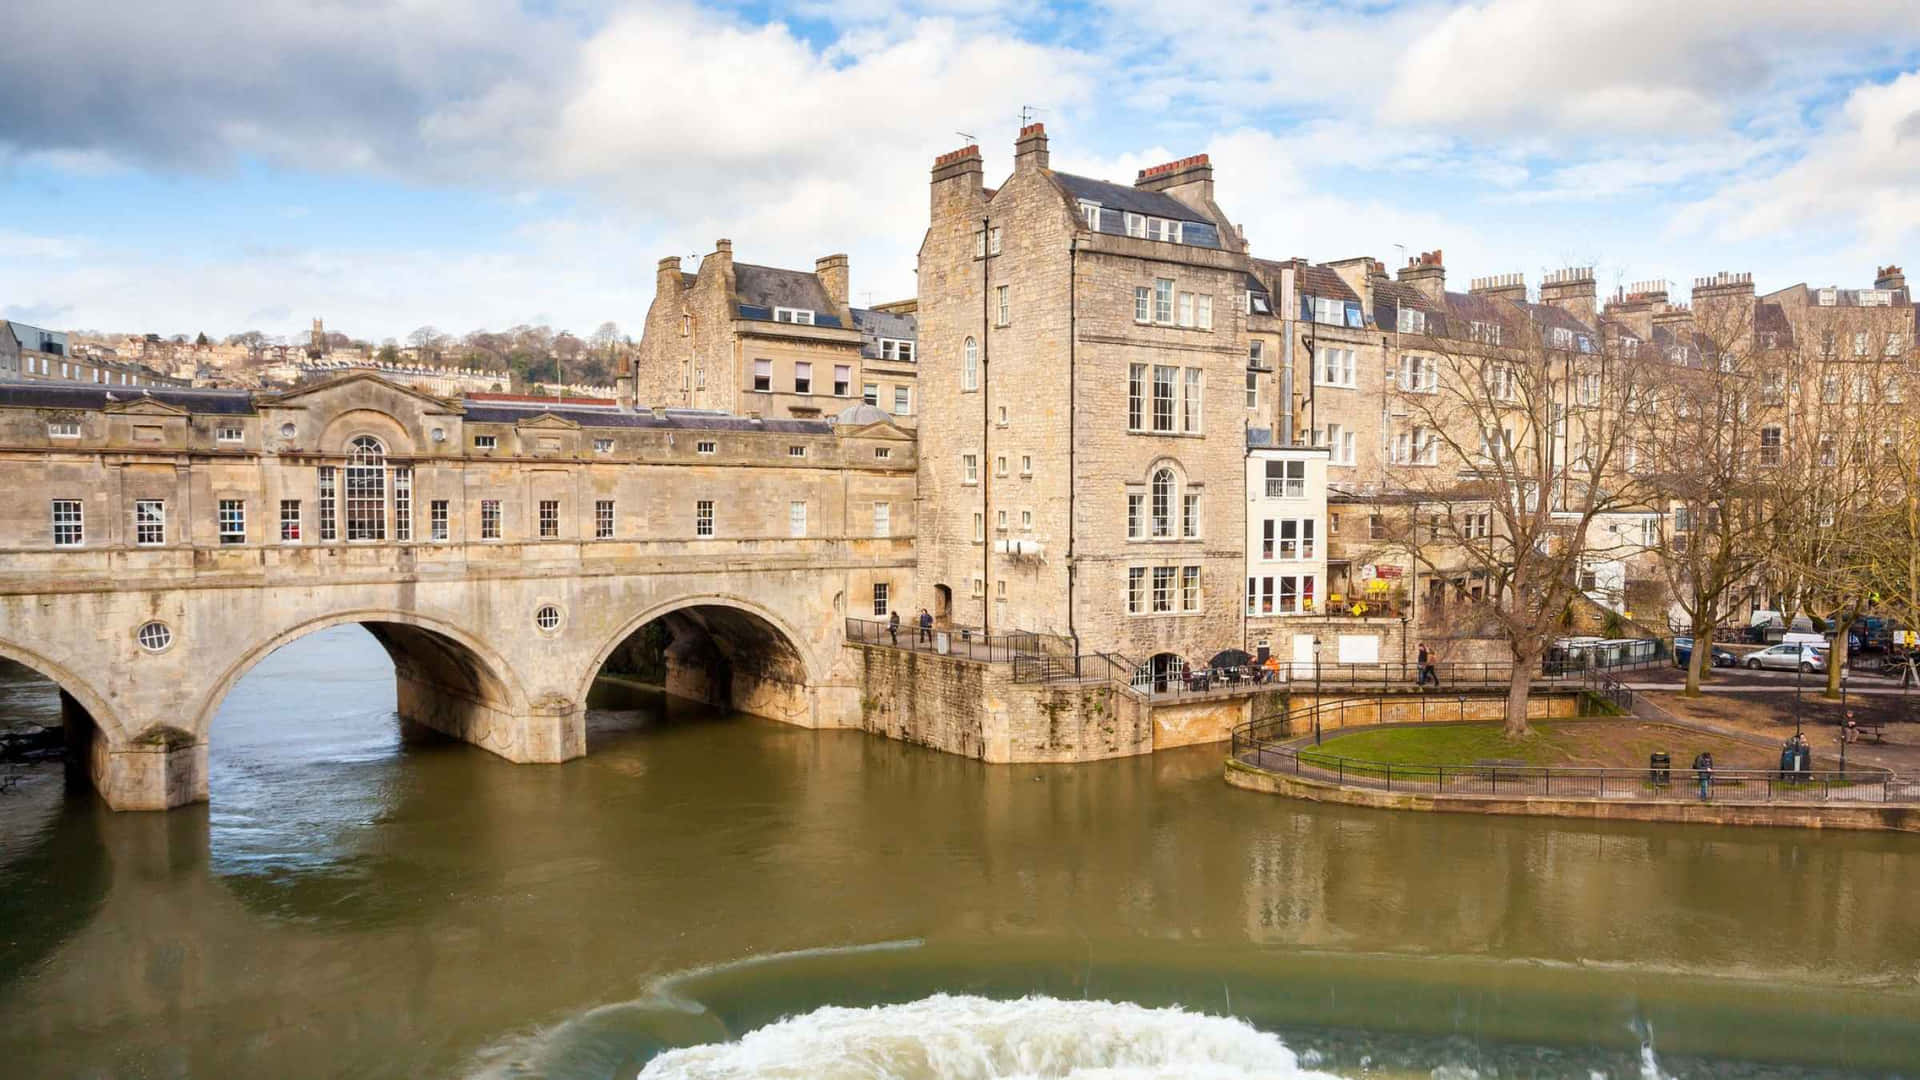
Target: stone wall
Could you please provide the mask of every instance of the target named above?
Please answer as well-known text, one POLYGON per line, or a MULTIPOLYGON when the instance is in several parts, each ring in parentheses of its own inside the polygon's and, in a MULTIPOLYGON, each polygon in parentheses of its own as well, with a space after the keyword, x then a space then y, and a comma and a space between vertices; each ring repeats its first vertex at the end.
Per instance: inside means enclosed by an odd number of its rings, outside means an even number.
POLYGON ((1011 667, 882 647, 848 645, 843 650, 857 674, 861 728, 872 733, 992 763, 1087 761, 1149 753, 1155 748, 1153 725, 1146 704, 1136 696, 1111 685, 1044 686, 1013 683, 1011 667))

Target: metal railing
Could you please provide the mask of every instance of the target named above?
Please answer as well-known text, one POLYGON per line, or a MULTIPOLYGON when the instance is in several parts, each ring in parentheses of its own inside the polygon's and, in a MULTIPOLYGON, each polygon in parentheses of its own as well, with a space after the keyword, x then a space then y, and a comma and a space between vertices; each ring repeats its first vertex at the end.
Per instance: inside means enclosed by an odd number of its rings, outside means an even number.
POLYGON ((988 633, 971 627, 938 626, 923 630, 913 619, 903 618, 896 628, 886 620, 850 617, 845 620, 846 640, 851 643, 886 646, 905 650, 932 653, 988 662, 1009 662, 1020 658, 1073 656, 1073 649, 1067 640, 1056 635, 1019 631, 988 633))
POLYGON ((1090 653, 1064 656, 1034 655, 1016 656, 1013 660, 1013 682, 1029 683, 1108 681, 1129 682, 1137 666, 1125 657, 1114 653, 1090 653))
MULTIPOLYGON (((1467 715, 1469 700, 1483 704, 1490 699, 1402 697, 1385 699, 1345 699, 1298 707, 1238 726, 1232 733, 1231 758, 1251 767, 1350 786, 1420 794, 1518 797, 1535 796, 1601 799, 1701 799, 1700 775, 1690 767, 1611 768, 1537 765, 1501 760, 1438 764, 1393 763, 1340 755, 1313 744, 1299 744, 1311 734, 1414 723, 1469 722, 1484 718, 1467 715)), ((1810 803, 1827 802, 1920 803, 1920 781, 1898 778, 1889 770, 1867 765, 1850 771, 1794 773, 1775 770, 1713 769, 1704 796, 1710 801, 1746 803, 1810 803)))

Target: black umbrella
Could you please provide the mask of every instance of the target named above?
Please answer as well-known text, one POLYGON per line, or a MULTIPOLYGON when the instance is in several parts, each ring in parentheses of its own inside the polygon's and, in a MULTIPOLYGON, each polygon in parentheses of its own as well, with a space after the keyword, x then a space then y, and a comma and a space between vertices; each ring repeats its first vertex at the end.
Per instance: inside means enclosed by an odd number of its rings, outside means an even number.
POLYGON ((1253 660, 1252 656, 1243 650, 1235 649, 1228 649, 1215 654, 1208 665, 1213 668, 1231 668, 1245 666, 1253 660))

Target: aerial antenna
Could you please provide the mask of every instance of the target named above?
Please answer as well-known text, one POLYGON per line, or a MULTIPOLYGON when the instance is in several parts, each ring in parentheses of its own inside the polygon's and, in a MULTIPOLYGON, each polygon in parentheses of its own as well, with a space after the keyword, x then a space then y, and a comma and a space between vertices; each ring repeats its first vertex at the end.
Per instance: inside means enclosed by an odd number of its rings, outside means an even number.
POLYGON ((1032 123, 1035 114, 1046 111, 1045 109, 1039 107, 1028 105, 1022 105, 1020 111, 1020 127, 1024 129, 1032 123))
POLYGON ((955 133, 964 139, 966 145, 973 145, 977 144, 977 138, 970 133, 956 131, 955 133))

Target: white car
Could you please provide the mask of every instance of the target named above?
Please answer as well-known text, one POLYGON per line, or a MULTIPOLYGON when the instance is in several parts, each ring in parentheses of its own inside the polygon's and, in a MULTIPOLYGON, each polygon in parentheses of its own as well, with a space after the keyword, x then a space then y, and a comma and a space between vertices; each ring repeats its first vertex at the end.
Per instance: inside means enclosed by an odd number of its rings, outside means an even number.
POLYGON ((1768 647, 1749 654, 1745 659, 1745 666, 1751 669, 1798 670, 1802 672, 1811 672, 1825 669, 1827 661, 1826 651, 1810 644, 1798 643, 1785 643, 1768 647))

